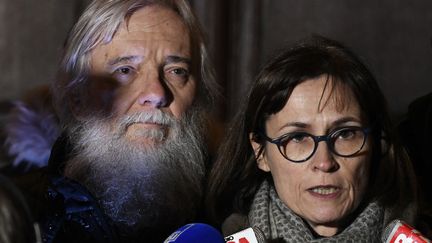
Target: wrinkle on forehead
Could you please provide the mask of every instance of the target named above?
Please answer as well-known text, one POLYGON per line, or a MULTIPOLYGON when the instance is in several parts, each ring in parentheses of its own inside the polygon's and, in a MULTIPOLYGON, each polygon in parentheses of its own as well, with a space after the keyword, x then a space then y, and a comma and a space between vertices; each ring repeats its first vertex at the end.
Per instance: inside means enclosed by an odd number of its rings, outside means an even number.
MULTIPOLYGON (((128 49, 133 50, 152 51, 156 51, 155 45, 161 46, 165 43, 174 43, 169 47, 170 55, 176 55, 190 57, 190 39, 189 30, 180 16, 173 10, 164 6, 156 5, 150 5, 140 9, 133 13, 127 21, 125 20, 119 27, 117 31, 109 42, 97 46, 93 52, 91 58, 94 58, 96 54, 105 51, 105 59, 112 55, 130 55, 132 51, 128 51, 128 49)), ((148 55, 148 53, 140 53, 144 55, 148 55)))
MULTIPOLYGON (((183 23, 183 21, 177 13, 171 9, 164 6, 159 5, 155 4, 151 4, 142 8, 135 12, 131 15, 121 24, 119 29, 119 33, 123 32, 146 31, 146 30, 155 31, 160 27, 164 25, 169 28, 171 23, 179 22, 183 23), (147 21, 130 21, 138 18, 145 18, 147 21), (162 12, 163 18, 161 15, 162 12)), ((170 27, 173 28, 173 26, 170 27)))

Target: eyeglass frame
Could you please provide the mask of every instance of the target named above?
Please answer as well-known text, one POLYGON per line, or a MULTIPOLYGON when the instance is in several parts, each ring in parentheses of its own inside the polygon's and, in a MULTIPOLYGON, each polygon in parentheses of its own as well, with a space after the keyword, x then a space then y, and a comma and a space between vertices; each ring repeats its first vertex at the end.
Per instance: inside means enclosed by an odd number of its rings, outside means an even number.
POLYGON ((338 156, 347 158, 348 157, 352 157, 359 153, 363 148, 366 142, 368 135, 371 131, 370 127, 350 126, 344 126, 346 127, 341 127, 325 135, 316 136, 312 134, 305 132, 293 132, 284 134, 278 137, 273 139, 269 137, 264 133, 259 133, 266 141, 276 145, 281 155, 286 159, 294 163, 301 163, 306 161, 310 159, 315 153, 318 147, 319 142, 325 141, 330 152, 338 156), (309 156, 302 160, 294 160, 290 159, 282 152, 282 148, 285 148, 285 146, 282 146, 282 140, 288 136, 295 133, 298 133, 307 135, 311 137, 314 142, 314 148, 309 156), (340 131, 344 129, 348 129, 350 128, 354 128, 363 132, 364 136, 362 144, 359 149, 355 152, 349 155, 342 155, 336 152, 334 148, 334 142, 332 142, 333 135, 340 131))

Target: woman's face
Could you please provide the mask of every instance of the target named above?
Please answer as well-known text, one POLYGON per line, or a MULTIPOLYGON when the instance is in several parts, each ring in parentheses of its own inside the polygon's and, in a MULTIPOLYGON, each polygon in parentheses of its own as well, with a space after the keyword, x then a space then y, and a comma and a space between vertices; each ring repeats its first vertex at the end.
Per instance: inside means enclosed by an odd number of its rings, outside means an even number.
MULTIPOLYGON (((267 142, 262 153, 258 158, 258 165, 261 170, 271 172, 277 193, 281 200, 298 215, 308 222, 315 232, 323 236, 330 236, 335 235, 352 213, 357 208, 363 197, 368 182, 371 159, 371 141, 367 140, 361 152, 352 157, 341 157, 331 153, 325 142, 320 142, 316 151, 311 158, 301 163, 294 163, 284 158, 279 151, 276 145, 267 142)), ((357 126, 362 127, 366 125, 362 119, 360 108, 351 91, 336 86, 334 92, 330 95, 331 81, 323 92, 327 76, 321 76, 315 79, 308 80, 296 86, 283 109, 269 118, 266 123, 266 135, 271 138, 276 138, 287 133, 301 131, 317 136, 328 134, 336 129, 349 126, 357 126)), ((260 145, 251 141, 256 152, 260 145)))

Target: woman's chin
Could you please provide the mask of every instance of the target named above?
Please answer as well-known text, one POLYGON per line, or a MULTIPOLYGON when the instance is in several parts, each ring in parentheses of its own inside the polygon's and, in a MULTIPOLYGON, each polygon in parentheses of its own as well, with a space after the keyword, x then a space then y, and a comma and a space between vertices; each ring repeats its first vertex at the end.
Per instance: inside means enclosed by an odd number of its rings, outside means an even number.
POLYGON ((305 215, 301 216, 318 235, 324 236, 328 237, 337 234, 342 225, 345 220, 346 216, 342 209, 332 206, 334 207, 316 207, 308 214, 310 215, 305 215))

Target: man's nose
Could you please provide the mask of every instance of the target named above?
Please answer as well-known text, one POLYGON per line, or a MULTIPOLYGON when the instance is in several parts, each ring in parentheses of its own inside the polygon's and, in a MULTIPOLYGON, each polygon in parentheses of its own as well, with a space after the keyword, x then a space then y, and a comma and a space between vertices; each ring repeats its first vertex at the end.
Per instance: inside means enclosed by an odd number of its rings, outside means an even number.
POLYGON ((150 74, 140 80, 139 81, 139 87, 141 90, 137 100, 138 104, 142 106, 147 106, 155 108, 165 107, 168 103, 168 88, 160 77, 156 74, 150 74))
POLYGON ((332 153, 329 149, 328 144, 324 141, 317 143, 317 149, 315 153, 311 158, 312 162, 313 169, 316 170, 324 172, 333 172, 339 169, 339 164, 335 160, 332 153))

